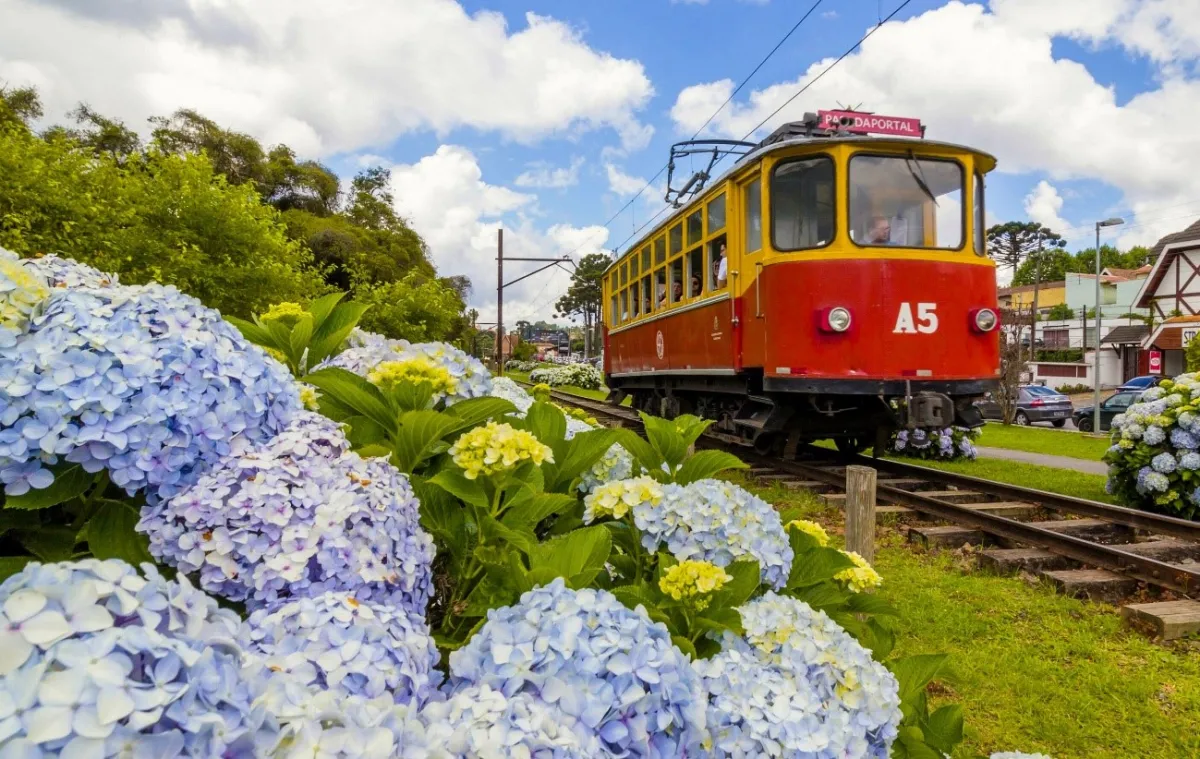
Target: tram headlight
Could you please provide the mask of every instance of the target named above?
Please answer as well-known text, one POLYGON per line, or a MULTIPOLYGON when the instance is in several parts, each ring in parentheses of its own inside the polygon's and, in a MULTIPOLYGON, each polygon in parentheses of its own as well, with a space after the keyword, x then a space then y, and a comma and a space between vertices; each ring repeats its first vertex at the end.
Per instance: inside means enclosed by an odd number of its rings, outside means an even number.
POLYGON ((995 329, 998 324, 998 317, 995 311, 989 308, 981 308, 972 312, 971 319, 973 329, 978 332, 986 333, 995 329))
POLYGON ((851 326, 852 318, 850 311, 846 308, 841 306, 828 309, 824 312, 821 322, 823 331, 839 333, 844 332, 851 326))

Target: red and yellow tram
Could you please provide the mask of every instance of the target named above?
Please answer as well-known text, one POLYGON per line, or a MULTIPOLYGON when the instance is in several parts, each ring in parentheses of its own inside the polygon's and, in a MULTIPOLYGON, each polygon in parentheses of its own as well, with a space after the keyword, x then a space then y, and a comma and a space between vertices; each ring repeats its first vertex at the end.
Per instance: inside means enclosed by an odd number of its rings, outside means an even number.
MULTIPOLYGON (((729 171, 701 190, 615 260, 604 275, 604 371, 615 402, 630 394, 635 408, 668 417, 686 412, 717 420, 716 428, 748 437, 763 450, 831 437, 846 451, 882 444, 896 427, 978 426, 983 422, 972 402, 995 386, 1000 367, 995 264, 985 254, 984 175, 995 167, 995 158, 972 148, 902 136, 865 134, 855 124, 885 123, 890 132, 906 122, 842 115, 832 120, 824 113, 785 126, 746 151, 729 171)), ((684 189, 704 184, 702 171, 684 189)))

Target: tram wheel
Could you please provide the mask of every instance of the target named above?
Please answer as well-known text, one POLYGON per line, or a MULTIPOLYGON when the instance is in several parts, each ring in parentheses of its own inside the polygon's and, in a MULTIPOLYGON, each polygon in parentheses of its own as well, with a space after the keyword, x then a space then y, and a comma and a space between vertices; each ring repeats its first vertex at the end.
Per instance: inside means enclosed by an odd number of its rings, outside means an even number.
POLYGON ((845 456, 850 457, 860 453, 871 445, 864 438, 850 437, 839 437, 834 441, 838 451, 845 456))

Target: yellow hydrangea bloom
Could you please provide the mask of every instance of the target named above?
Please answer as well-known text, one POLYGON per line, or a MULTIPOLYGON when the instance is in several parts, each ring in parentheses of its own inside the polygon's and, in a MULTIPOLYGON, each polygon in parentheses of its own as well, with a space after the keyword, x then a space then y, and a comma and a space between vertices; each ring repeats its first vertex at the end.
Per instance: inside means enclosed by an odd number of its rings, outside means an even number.
POLYGON ((812 521, 796 519, 789 522, 786 526, 787 529, 796 529, 814 538, 822 548, 829 545, 829 536, 822 526, 812 521))
POLYGON ((489 475, 512 470, 525 460, 539 465, 544 462, 553 462, 553 451, 528 431, 515 429, 510 424, 499 424, 491 420, 486 426, 477 427, 461 435, 449 450, 453 460, 463 470, 466 477, 473 480, 482 475, 489 475))
POLYGON ((19 260, 0 254, 0 326, 23 329, 34 310, 50 293, 45 281, 21 264, 19 260))
POLYGON ((315 388, 309 385, 301 384, 299 388, 300 399, 303 406, 307 409, 313 411, 319 411, 319 406, 318 400, 319 396, 315 388))
POLYGON ((857 593, 872 587, 879 587, 882 583, 882 578, 861 555, 852 551, 843 551, 842 553, 849 557, 857 567, 844 570, 835 575, 835 579, 845 582, 850 590, 857 593))
POLYGON ((446 368, 423 356, 401 361, 388 361, 379 364, 367 374, 368 381, 384 389, 390 389, 398 385, 422 382, 430 383, 436 396, 454 394, 458 389, 458 380, 450 374, 446 368))
POLYGON ((545 383, 539 383, 532 388, 531 393, 535 398, 535 399, 543 402, 549 400, 551 389, 549 385, 545 383))
POLYGON ((597 487, 584 499, 585 508, 584 521, 589 523, 598 518, 609 516, 619 519, 623 518, 634 506, 645 503, 656 505, 662 501, 664 494, 661 484, 648 475, 635 478, 621 480, 604 484, 597 487))
POLYGON ((261 321, 277 321, 289 326, 296 324, 305 311, 299 304, 292 302, 283 302, 271 305, 265 314, 259 316, 261 321))
POLYGON ((281 363, 287 364, 287 357, 281 350, 274 348, 264 347, 265 352, 270 356, 281 363))
POLYGON ((685 560, 669 568, 659 581, 661 591, 677 601, 684 600, 698 610, 704 610, 712 599, 700 597, 716 591, 733 579, 725 570, 708 562, 693 560, 685 560))

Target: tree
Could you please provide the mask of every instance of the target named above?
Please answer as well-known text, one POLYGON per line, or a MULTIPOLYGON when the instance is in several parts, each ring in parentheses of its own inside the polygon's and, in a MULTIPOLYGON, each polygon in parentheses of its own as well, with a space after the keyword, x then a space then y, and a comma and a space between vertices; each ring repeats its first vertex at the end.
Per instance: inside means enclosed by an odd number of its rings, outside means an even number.
POLYGON ((1001 411, 1003 424, 1013 424, 1022 376, 1028 369, 1021 346, 1021 335, 1025 327, 1030 324, 1030 314, 1020 310, 1001 309, 1000 321, 1003 326, 1000 332, 1001 368, 996 399, 1001 411))
POLYGON ((1052 249, 1064 247, 1065 243, 1061 236, 1037 222, 1025 222, 1012 221, 1002 224, 994 225, 987 230, 987 242, 988 254, 998 265, 1010 267, 1015 271, 1030 254, 1040 249, 1052 249))
POLYGON ((35 88, 31 87, 11 88, 0 85, 0 127, 11 126, 28 130, 32 122, 40 118, 44 113, 40 98, 35 88))
POLYGON ((610 258, 604 254, 595 253, 584 256, 577 265, 566 293, 555 304, 557 315, 565 317, 581 317, 584 323, 585 334, 590 337, 584 353, 589 357, 596 340, 590 339, 599 323, 602 304, 602 292, 601 281, 604 272, 610 264, 610 258))
POLYGON ((152 142, 157 149, 170 154, 190 154, 205 153, 209 158, 216 173, 223 174, 231 184, 239 185, 259 178, 265 158, 264 150, 258 141, 249 135, 222 128, 215 122, 190 109, 179 109, 171 117, 150 117, 150 122, 156 127, 152 132, 152 142))
POLYGON ((360 287, 355 292, 355 301, 371 305, 358 324, 365 329, 394 338, 420 342, 439 340, 450 340, 457 336, 462 326, 459 321, 465 306, 456 291, 441 280, 426 278, 414 272, 397 281, 360 287))
POLYGON ((1195 372, 1200 371, 1200 334, 1190 340, 1186 347, 1186 372, 1195 372))
POLYGON ((1063 302, 1052 307, 1046 316, 1046 320, 1053 321, 1066 321, 1074 318, 1075 314, 1073 309, 1068 305, 1063 302))
POLYGON ((49 140, 66 138, 96 154, 111 158, 117 165, 123 165, 132 157, 138 154, 141 148, 141 141, 136 133, 119 120, 106 117, 93 110, 86 103, 82 103, 67 115, 79 126, 77 128, 53 127, 47 131, 44 137, 49 140))

